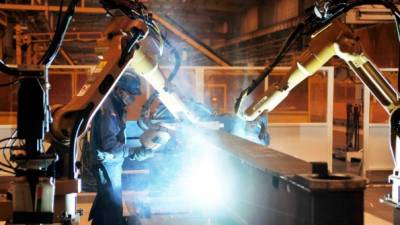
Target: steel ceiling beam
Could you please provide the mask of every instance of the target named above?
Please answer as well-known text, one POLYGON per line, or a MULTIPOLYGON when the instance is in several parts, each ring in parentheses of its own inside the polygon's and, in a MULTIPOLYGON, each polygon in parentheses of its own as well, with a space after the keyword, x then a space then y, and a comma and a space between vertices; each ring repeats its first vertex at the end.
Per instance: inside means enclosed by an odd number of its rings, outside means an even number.
MULTIPOLYGON (((214 52, 209 48, 202 43, 196 40, 186 33, 168 21, 153 13, 154 19, 156 20, 167 29, 175 34, 194 48, 221 66, 230 66, 230 64, 223 59, 214 52)), ((59 6, 46 6, 38 5, 16 4, 0 4, 0 10, 8 10, 12 11, 21 10, 33 11, 58 12, 59 10, 59 6)), ((107 12, 101 7, 76 7, 76 12, 79 13, 104 14, 107 12)), ((67 6, 62 9, 66 10, 67 6)))
MULTIPOLYGON (((60 11, 59 10, 59 6, 52 6, 38 5, 18 4, 9 4, 5 3, 7 4, 0 4, 0 10, 9 10, 18 11, 22 10, 33 11, 56 12, 60 11)), ((99 14, 105 14, 106 12, 103 8, 99 7, 76 7, 75 11, 78 13, 99 14)), ((63 7, 63 11, 67 11, 67 7, 63 7)))
POLYGON ((175 34, 181 39, 186 42, 194 48, 196 49, 204 55, 216 63, 221 66, 231 66, 228 62, 216 54, 212 49, 201 42, 196 40, 187 33, 180 29, 169 21, 153 13, 153 16, 155 20, 156 20, 163 26, 167 29, 175 34))
POLYGON ((301 18, 296 17, 276 24, 265 28, 259 29, 255 31, 248 33, 246 33, 237 37, 228 40, 224 43, 213 46, 216 49, 218 49, 232 45, 239 44, 239 43, 270 34, 276 32, 291 28, 297 25, 301 20, 301 18))

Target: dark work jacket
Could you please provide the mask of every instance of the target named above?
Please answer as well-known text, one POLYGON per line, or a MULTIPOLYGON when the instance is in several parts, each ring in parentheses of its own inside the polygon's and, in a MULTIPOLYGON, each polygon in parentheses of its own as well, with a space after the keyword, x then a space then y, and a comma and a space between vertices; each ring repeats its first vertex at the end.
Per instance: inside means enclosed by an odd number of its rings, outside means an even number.
POLYGON ((153 155, 152 151, 141 146, 128 146, 126 143, 126 137, 125 133, 126 125, 126 110, 124 105, 112 92, 109 97, 106 99, 101 108, 96 114, 92 123, 90 143, 91 147, 91 151, 94 156, 92 162, 95 163, 104 163, 120 161, 129 156, 130 159, 140 161, 147 159, 153 155), (135 151, 130 151, 129 148, 135 148, 135 151))
POLYGON ((105 101, 102 106, 100 110, 97 112, 93 121, 91 132, 91 144, 92 150, 95 155, 95 159, 102 161, 106 161, 112 159, 121 159, 127 156, 129 151, 126 142, 125 132, 126 122, 126 114, 125 107, 121 101, 117 99, 112 92, 109 97, 105 101))
POLYGON ((90 143, 90 147, 92 155, 91 170, 97 182, 97 194, 88 218, 92 220, 92 225, 123 225, 122 204, 122 186, 121 181, 123 159, 130 154, 130 159, 143 160, 151 156, 151 151, 141 147, 131 146, 136 147, 134 152, 128 150, 131 148, 126 143, 125 131, 126 117, 125 107, 112 92, 109 97, 104 102, 101 109, 97 113, 92 123, 90 143))

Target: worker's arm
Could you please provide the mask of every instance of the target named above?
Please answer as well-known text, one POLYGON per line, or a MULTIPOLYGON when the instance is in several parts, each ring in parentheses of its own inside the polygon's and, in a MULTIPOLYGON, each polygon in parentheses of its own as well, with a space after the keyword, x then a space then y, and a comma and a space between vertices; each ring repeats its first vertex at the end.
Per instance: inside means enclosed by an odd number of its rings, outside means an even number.
MULTIPOLYGON (((125 129, 121 128, 121 123, 126 123, 115 112, 105 105, 96 115, 94 121, 92 132, 93 138, 96 138, 93 141, 93 146, 96 150, 99 160, 111 160, 115 158, 124 158, 128 157, 131 159, 140 161, 144 160, 153 156, 154 151, 156 151, 158 147, 141 142, 135 145, 128 145, 126 142, 125 129)), ((154 138, 157 138, 161 135, 155 134, 154 138)))

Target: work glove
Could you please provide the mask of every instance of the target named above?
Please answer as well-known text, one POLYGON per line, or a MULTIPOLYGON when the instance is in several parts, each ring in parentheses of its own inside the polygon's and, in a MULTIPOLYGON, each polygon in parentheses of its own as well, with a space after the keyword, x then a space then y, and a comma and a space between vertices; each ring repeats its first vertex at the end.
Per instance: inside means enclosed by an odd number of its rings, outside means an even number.
POLYGON ((168 142, 170 138, 170 134, 167 132, 160 129, 148 129, 141 135, 139 140, 142 146, 138 147, 129 148, 129 155, 128 157, 133 160, 142 161, 153 156, 155 151, 156 151, 162 146, 168 142))
POLYGON ((139 147, 135 147, 129 148, 129 154, 128 156, 131 160, 142 161, 147 159, 153 157, 154 153, 155 152, 151 149, 143 148, 145 147, 141 146, 139 147))
POLYGON ((170 139, 171 138, 170 134, 167 131, 160 129, 151 128, 147 130, 140 136, 140 142, 144 148, 148 149, 152 149, 154 151, 158 150, 161 146, 165 145, 170 139))

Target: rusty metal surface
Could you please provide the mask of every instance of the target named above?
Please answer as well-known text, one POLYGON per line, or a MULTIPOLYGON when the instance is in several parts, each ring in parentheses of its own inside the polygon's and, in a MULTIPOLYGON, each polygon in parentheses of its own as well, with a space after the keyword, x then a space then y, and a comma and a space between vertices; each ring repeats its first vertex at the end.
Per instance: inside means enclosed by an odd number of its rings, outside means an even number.
POLYGON ((297 174, 311 173, 311 165, 307 162, 283 153, 277 151, 254 143, 238 137, 232 135, 222 131, 208 131, 207 133, 214 138, 215 142, 210 141, 220 149, 225 151, 239 158, 253 167, 257 168, 265 172, 278 173, 278 174, 287 176, 297 174))
MULTIPOLYGON (((235 182, 231 183, 234 199, 230 205, 230 211, 235 213, 245 224, 262 225, 363 225, 363 199, 365 180, 358 177, 348 176, 345 180, 341 177, 334 179, 318 179, 312 175, 304 175, 298 176, 298 174, 311 174, 311 164, 296 158, 233 136, 219 131, 206 131, 207 142, 218 149, 229 154, 224 154, 230 165, 229 172, 235 175, 235 182)), ((225 158, 221 155, 220 159, 225 158)))
POLYGON ((4 221, 12 217, 12 202, 8 200, 5 197, 1 196, 0 197, 0 221, 4 221))
POLYGON ((398 208, 394 209, 393 214, 393 224, 396 225, 400 225, 400 209, 396 209, 398 208))
POLYGON ((347 174, 337 174, 329 176, 325 178, 319 178, 315 175, 307 174, 301 174, 293 177, 291 180, 311 191, 331 191, 346 190, 348 191, 360 189, 365 189, 366 185, 366 179, 361 177, 347 174))
POLYGON ((14 180, 16 178, 13 176, 0 176, 0 193, 7 193, 8 190, 10 185, 10 182, 14 180))

